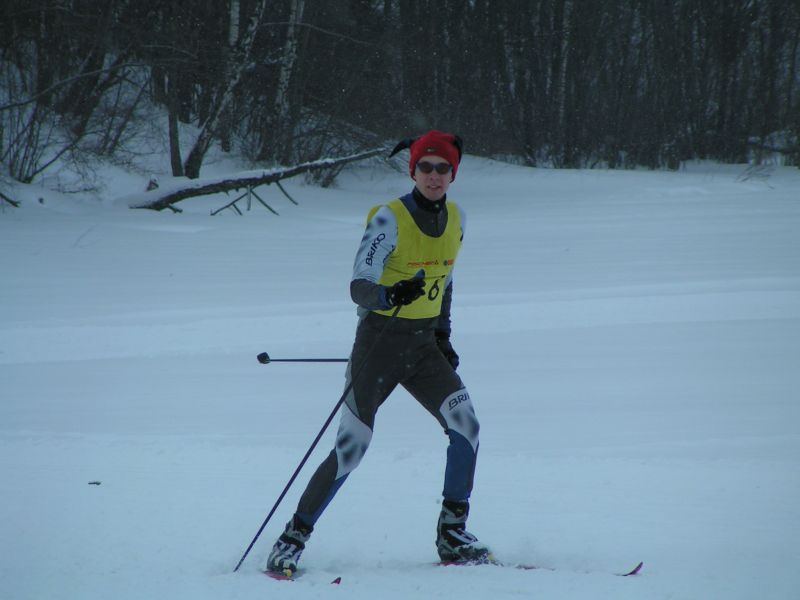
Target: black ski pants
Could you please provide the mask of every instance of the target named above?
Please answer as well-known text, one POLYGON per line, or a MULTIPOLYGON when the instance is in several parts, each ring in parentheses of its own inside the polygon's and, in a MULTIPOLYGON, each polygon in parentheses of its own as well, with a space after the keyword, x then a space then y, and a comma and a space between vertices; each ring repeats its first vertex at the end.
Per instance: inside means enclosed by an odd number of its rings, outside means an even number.
POLYGON ((313 526, 347 477, 359 464, 370 443, 378 409, 399 383, 441 424, 449 438, 443 497, 448 500, 460 501, 468 499, 472 489, 478 446, 479 426, 470 397, 460 378, 436 345, 432 323, 396 318, 383 333, 377 346, 375 342, 389 318, 371 313, 359 321, 353 349, 346 371, 347 386, 355 373, 356 378, 342 408, 335 447, 317 469, 308 484, 299 502, 297 514, 304 522, 313 526))

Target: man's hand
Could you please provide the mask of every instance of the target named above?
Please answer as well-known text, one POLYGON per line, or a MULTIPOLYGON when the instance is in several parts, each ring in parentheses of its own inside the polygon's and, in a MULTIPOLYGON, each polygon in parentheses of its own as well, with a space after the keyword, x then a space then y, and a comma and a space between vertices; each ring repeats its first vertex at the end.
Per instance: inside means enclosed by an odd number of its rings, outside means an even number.
POLYGON ((390 308, 400 305, 403 306, 410 304, 424 294, 424 289, 425 283, 424 278, 415 278, 406 280, 402 280, 387 288, 386 293, 386 299, 390 308))

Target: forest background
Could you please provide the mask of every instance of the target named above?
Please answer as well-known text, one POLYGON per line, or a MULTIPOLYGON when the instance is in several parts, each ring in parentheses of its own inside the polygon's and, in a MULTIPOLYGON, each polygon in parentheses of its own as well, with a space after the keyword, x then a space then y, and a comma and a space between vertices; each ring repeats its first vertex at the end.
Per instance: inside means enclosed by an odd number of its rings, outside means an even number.
MULTIPOLYGON (((800 0, 603 0, 341 0, 1 0, 0 7, 0 177, 28 184, 67 164, 84 175, 81 185, 91 187, 92 165, 99 160, 134 166, 148 139, 168 143, 172 175, 198 178, 211 145, 236 152, 256 165, 286 165, 373 148, 434 128, 457 132, 465 138, 467 152, 537 166, 564 168, 676 168, 686 159, 711 159, 730 163, 757 162, 778 152, 784 164, 800 166, 800 0)), ((330 184, 337 170, 316 174, 321 184, 330 184)))

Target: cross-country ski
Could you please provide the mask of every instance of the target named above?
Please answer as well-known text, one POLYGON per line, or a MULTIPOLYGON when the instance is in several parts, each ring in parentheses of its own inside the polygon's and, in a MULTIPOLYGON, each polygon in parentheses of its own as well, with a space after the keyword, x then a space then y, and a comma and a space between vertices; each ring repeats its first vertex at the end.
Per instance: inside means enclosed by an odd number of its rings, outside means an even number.
MULTIPOLYGON (((442 561, 435 563, 437 566, 448 567, 498 567, 522 570, 535 570, 558 571, 557 567, 543 565, 532 563, 507 563, 494 559, 484 561, 442 561)), ((636 566, 627 571, 619 572, 614 572, 613 575, 625 577, 633 576, 639 574, 644 566, 644 562, 639 562, 636 566)), ((586 572, 591 574, 591 571, 586 572)))

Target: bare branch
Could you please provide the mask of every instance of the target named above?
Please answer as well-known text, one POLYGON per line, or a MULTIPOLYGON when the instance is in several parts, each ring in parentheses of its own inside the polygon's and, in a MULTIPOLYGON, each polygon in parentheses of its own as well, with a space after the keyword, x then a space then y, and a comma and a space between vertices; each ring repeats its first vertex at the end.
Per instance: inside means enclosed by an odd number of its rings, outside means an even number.
POLYGON ((76 75, 65 79, 56 83, 44 90, 24 100, 9 104, 0 106, 0 112, 24 106, 35 102, 40 98, 49 94, 61 87, 68 85, 77 80, 93 76, 104 73, 108 73, 128 67, 144 67, 149 66, 144 63, 126 63, 108 68, 99 69, 76 75))
POLYGON ((8 196, 2 192, 0 192, 0 200, 4 201, 15 207, 19 207, 20 203, 12 199, 8 196))
POLYGON ((282 26, 293 26, 306 28, 332 37, 343 39, 358 45, 373 47, 377 46, 377 44, 357 39, 351 36, 346 35, 308 23, 302 22, 293 23, 288 21, 286 22, 267 22, 262 24, 262 27, 279 25, 282 26))

